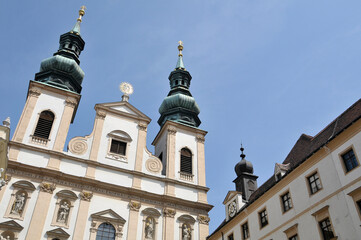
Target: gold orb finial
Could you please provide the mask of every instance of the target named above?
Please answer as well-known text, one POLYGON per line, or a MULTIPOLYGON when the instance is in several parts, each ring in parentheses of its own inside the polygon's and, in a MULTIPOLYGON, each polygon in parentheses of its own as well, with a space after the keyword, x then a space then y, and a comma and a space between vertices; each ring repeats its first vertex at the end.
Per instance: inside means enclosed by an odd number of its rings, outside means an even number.
POLYGON ((179 52, 178 56, 183 56, 182 52, 183 48, 183 42, 181 41, 177 42, 179 43, 178 48, 179 52))
POLYGON ((80 7, 82 8, 79 10, 79 17, 78 17, 77 21, 81 22, 82 20, 82 16, 84 16, 86 7, 84 5, 80 7))

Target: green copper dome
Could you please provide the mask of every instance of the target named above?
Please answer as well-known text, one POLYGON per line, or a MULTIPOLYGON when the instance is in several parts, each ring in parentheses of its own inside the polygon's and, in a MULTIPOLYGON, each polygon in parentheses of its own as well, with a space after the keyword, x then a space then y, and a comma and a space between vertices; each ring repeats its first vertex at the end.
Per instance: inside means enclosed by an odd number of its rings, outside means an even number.
POLYGON ((161 114, 165 113, 170 110, 176 108, 184 108, 197 114, 201 113, 198 105, 193 97, 182 94, 177 94, 175 95, 167 96, 163 101, 159 109, 159 113, 161 114))
POLYGON ((158 123, 161 127, 168 120, 177 122, 195 127, 199 126, 201 122, 198 116, 200 110, 198 105, 195 100, 192 96, 189 90, 190 85, 192 77, 189 72, 185 69, 183 61, 183 56, 181 52, 183 48, 182 41, 178 47, 179 52, 178 59, 175 70, 170 73, 169 78, 170 87, 170 91, 168 95, 163 101, 159 109, 160 117, 158 123))

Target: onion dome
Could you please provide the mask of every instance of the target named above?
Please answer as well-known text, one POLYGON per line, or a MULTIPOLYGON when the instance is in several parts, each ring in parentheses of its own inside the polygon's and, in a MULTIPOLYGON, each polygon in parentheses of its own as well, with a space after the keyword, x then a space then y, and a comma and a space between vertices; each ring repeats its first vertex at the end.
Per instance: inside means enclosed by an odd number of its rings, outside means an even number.
POLYGON ((243 153, 244 149, 242 145, 241 144, 241 149, 240 147, 241 153, 241 161, 237 163, 235 167, 235 171, 237 175, 237 177, 244 173, 253 174, 253 164, 245 159, 245 156, 247 156, 243 153))
POLYGON ((179 51, 177 64, 175 69, 171 72, 169 76, 170 86, 171 89, 168 95, 163 101, 159 109, 160 117, 158 123, 161 127, 168 120, 174 121, 188 125, 196 127, 200 125, 201 121, 198 117, 200 110, 195 100, 192 96, 189 90, 190 84, 192 78, 189 72, 184 68, 182 49, 183 51, 183 44, 180 40, 178 48, 179 51))
POLYGON ((80 24, 85 13, 85 8, 83 5, 79 12, 79 16, 75 25, 72 30, 60 36, 59 44, 59 48, 57 52, 51 57, 46 59, 41 62, 40 70, 35 76, 35 81, 45 83, 57 87, 78 93, 80 93, 82 88, 81 86, 84 76, 84 71, 79 67, 80 62, 79 57, 85 45, 84 41, 80 35, 80 24))

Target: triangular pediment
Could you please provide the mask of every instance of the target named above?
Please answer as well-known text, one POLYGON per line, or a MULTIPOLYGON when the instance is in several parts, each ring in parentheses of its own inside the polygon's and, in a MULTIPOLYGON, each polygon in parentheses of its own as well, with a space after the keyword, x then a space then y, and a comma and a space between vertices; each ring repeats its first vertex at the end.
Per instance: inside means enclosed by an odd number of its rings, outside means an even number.
POLYGON ((0 229, 4 229, 16 231, 20 231, 24 228, 22 226, 13 220, 9 220, 11 221, 8 221, 0 223, 0 229))
POLYGON ((54 237, 69 238, 70 236, 69 234, 62 229, 61 228, 58 228, 54 229, 50 231, 48 231, 46 232, 48 237, 54 237))
POLYGON ((241 192, 235 191, 229 191, 226 196, 223 202, 223 204, 226 204, 232 199, 236 196, 239 195, 241 195, 241 192))
POLYGON ((92 214, 91 217, 92 218, 96 220, 98 219, 99 220, 113 222, 125 223, 126 222, 124 218, 123 218, 115 212, 113 210, 109 209, 107 210, 106 210, 92 214))
POLYGON ((98 108, 111 112, 111 113, 138 119, 145 121, 149 123, 151 119, 135 107, 128 102, 126 101, 121 101, 119 102, 96 104, 95 108, 97 109, 98 108))

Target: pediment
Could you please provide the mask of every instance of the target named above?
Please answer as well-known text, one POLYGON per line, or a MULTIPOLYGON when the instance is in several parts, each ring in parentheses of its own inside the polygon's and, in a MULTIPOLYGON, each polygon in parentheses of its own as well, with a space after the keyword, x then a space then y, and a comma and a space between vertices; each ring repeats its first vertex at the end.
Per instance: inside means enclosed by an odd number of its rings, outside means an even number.
POLYGON ((235 191, 229 191, 226 196, 223 202, 223 204, 226 204, 232 199, 236 196, 239 195, 241 195, 241 192, 235 191))
POLYGON ((24 180, 20 180, 20 181, 15 182, 12 186, 16 188, 25 189, 30 191, 34 191, 36 189, 34 185, 30 182, 24 180))
POLYGON ((11 221, 8 221, 0 223, 0 229, 4 229, 9 230, 17 231, 17 232, 22 230, 23 228, 22 226, 13 220, 9 220, 11 221))
POLYGON ((113 210, 109 209, 107 210, 106 210, 92 214, 91 217, 92 219, 97 220, 112 222, 116 222, 123 223, 123 224, 126 222, 124 218, 123 218, 115 212, 113 210))
POLYGON ((135 107, 128 102, 126 101, 121 101, 119 102, 96 104, 95 109, 100 108, 113 113, 114 114, 116 114, 135 118, 140 119, 149 123, 151 119, 135 107))
POLYGON ((54 229, 50 231, 48 231, 46 232, 48 237, 57 237, 64 238, 66 239, 70 237, 70 235, 62 229, 61 228, 57 228, 55 229, 54 229))

